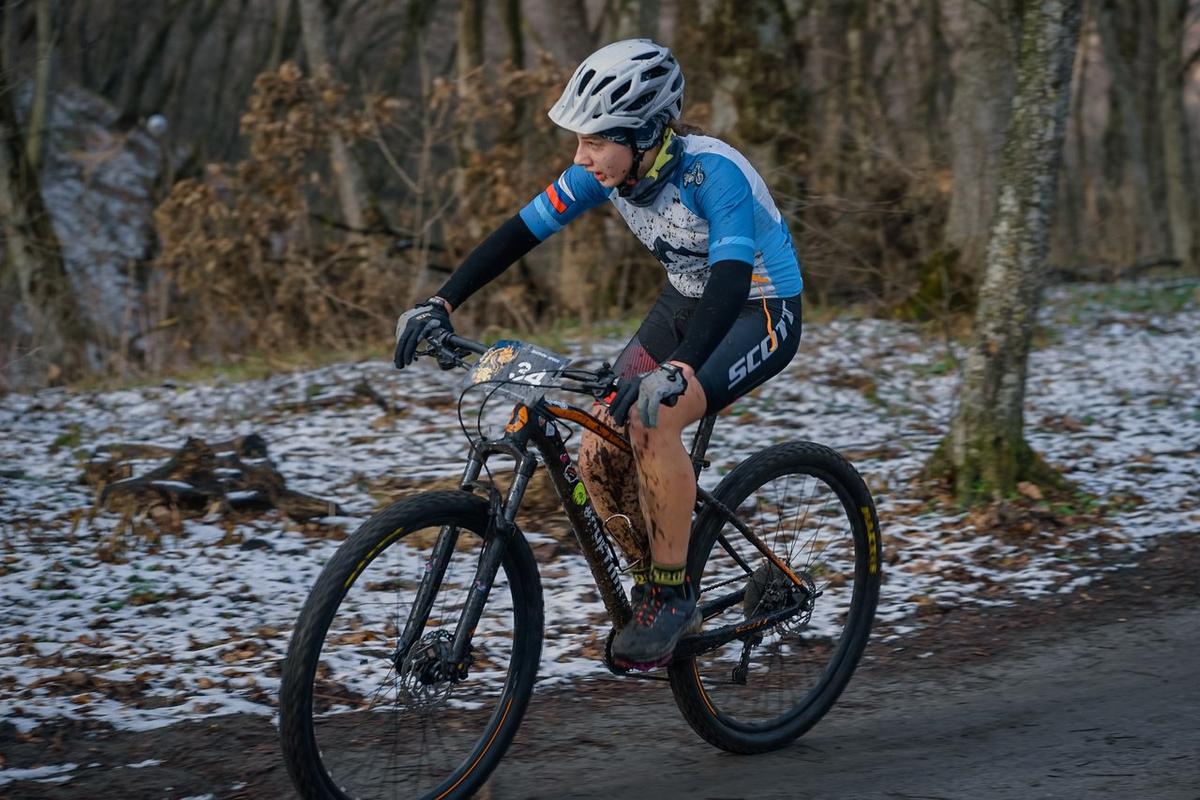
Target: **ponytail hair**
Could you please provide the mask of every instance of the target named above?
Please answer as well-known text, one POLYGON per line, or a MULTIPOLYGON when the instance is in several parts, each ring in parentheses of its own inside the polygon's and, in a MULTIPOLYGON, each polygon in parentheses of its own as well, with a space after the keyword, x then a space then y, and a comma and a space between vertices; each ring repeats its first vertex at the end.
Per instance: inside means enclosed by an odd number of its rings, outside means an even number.
POLYGON ((688 123, 678 119, 673 119, 668 122, 668 126, 675 134, 680 136, 695 135, 706 135, 703 129, 697 126, 688 123))

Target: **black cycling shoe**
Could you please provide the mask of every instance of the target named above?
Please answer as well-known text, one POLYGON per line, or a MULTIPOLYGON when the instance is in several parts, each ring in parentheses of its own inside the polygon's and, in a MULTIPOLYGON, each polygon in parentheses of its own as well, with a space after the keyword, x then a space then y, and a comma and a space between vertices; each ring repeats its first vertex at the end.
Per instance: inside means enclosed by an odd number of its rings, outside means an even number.
POLYGON ((647 670, 662 666, 670 662, 674 648, 682 636, 699 628, 702 619, 696 601, 684 584, 676 587, 647 582, 640 592, 634 594, 633 618, 618 634, 613 641, 613 657, 617 665, 627 669, 647 670))

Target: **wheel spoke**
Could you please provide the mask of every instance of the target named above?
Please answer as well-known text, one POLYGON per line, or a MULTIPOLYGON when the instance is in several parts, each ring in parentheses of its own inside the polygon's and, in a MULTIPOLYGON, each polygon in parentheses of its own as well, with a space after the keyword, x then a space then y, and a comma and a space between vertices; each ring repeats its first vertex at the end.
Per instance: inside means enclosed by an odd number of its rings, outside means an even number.
MULTIPOLYGON (((305 774, 308 785, 323 785, 333 797, 434 797, 449 788, 457 771, 475 762, 490 745, 499 753, 511 737, 513 724, 495 709, 506 707, 514 690, 526 696, 536 671, 525 667, 521 681, 509 681, 516 659, 537 660, 541 615, 518 622, 517 609, 531 607, 521 599, 537 589, 532 558, 524 550, 523 570, 534 577, 517 584, 508 576, 516 555, 508 554, 490 592, 472 638, 474 665, 460 678, 450 652, 450 642, 472 587, 487 521, 486 502, 464 494, 446 492, 405 500, 389 509, 436 508, 419 523, 391 520, 384 511, 351 536, 321 578, 334 588, 314 587, 313 597, 326 597, 338 606, 323 613, 306 610, 296 628, 304 629, 310 613, 329 622, 301 655, 289 651, 281 693, 281 729, 292 775, 305 774), (396 651, 424 573, 429 549, 443 525, 456 525, 461 537, 430 600, 422 632, 401 657, 396 651), (447 515, 446 506, 471 509, 462 515, 477 522, 469 526, 447 515), (315 681, 309 681, 301 657, 318 666, 315 681), (313 715, 297 715, 311 704, 313 715)), ((470 788, 486 777, 486 769, 477 769, 458 789, 470 788)))
POLYGON ((761 632, 742 671, 743 641, 736 640, 672 669, 671 675, 683 697, 704 696, 680 705, 690 723, 711 742, 736 752, 753 752, 785 744, 823 714, 849 678, 867 635, 879 583, 856 587, 856 565, 866 564, 865 537, 855 526, 857 497, 844 487, 851 486, 870 503, 865 487, 853 469, 834 453, 817 445, 801 443, 771 447, 734 469, 713 495, 742 519, 783 563, 787 563, 808 586, 798 590, 787 576, 753 548, 731 523, 715 524, 694 534, 693 544, 706 554, 706 563, 698 568, 700 593, 720 588, 723 594, 744 586, 745 600, 704 621, 706 629, 716 629, 801 603, 801 612, 761 632), (736 552, 750 552, 755 571, 747 576, 723 548, 712 546, 719 534, 726 537, 736 552))

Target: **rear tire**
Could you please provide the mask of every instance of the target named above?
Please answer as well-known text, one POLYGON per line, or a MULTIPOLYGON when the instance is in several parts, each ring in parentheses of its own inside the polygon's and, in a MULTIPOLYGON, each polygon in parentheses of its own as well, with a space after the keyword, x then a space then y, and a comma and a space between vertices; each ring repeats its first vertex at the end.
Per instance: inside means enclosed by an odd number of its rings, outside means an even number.
MULTIPOLYGON (((690 725, 708 742, 730 752, 750 754, 783 748, 810 729, 832 706, 849 681, 867 643, 878 599, 882 551, 874 505, 863 479, 839 453, 820 444, 797 442, 772 446, 751 456, 728 474, 713 493, 716 499, 737 513, 774 552, 819 592, 808 615, 800 614, 766 630, 742 670, 743 640, 736 639, 716 650, 672 663, 668 673, 676 702, 690 725)), ((736 528, 714 512, 705 511, 695 523, 689 554, 689 574, 701 603, 744 587, 747 598, 705 620, 705 629, 738 623, 769 610, 772 602, 786 608, 786 594, 791 584, 736 528), (740 566, 717 541, 721 533, 746 564, 740 566), (774 580, 777 592, 767 591, 774 580)))
POLYGON ((437 644, 439 631, 454 632, 462 604, 470 590, 489 517, 488 502, 467 492, 428 492, 390 505, 365 522, 334 554, 317 580, 298 619, 283 668, 280 697, 280 733, 286 765, 300 795, 305 798, 390 797, 468 798, 495 769, 517 730, 529 700, 540 658, 543 616, 541 584, 533 556, 521 532, 514 532, 472 640, 475 660, 465 681, 414 679, 415 671, 397 671, 395 651, 411 602, 425 572, 432 544, 443 525, 458 528, 459 537, 425 625, 423 641, 437 644))

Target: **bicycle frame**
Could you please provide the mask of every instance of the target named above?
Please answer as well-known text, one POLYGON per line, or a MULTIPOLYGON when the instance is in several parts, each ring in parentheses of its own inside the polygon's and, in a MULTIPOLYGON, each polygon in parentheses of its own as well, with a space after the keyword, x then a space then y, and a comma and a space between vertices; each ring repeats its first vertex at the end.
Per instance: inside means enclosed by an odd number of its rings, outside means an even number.
MULTIPOLYGON (((468 599, 462 611, 451 645, 452 665, 465 675, 469 645, 511 536, 516 530, 515 519, 529 482, 537 468, 538 456, 528 448, 532 444, 544 463, 615 629, 625 626, 633 614, 631 605, 620 579, 620 562, 555 422, 575 422, 624 452, 633 453, 629 441, 619 432, 583 409, 542 398, 531 406, 517 402, 503 437, 492 440, 483 437, 474 442, 460 484, 461 490, 486 490, 492 503, 492 515, 468 599), (514 457, 513 479, 502 502, 496 487, 478 480, 489 458, 496 454, 514 457)), ((402 656, 420 636, 437 590, 457 540, 458 530, 447 526, 441 531, 433 549, 406 628, 398 643, 398 655, 402 656)), ((803 605, 803 600, 767 615, 683 638, 676 653, 685 658, 719 647, 736 638, 745 638, 792 615, 803 605)), ((806 584, 738 516, 697 485, 697 513, 717 514, 732 525, 759 551, 807 594, 806 584)), ((697 477, 707 464, 703 457, 715 422, 715 415, 703 417, 694 438, 690 455, 697 477)), ((741 588, 699 605, 706 619, 743 600, 745 588, 741 588)), ((749 574, 753 571, 722 535, 717 541, 749 574)))

